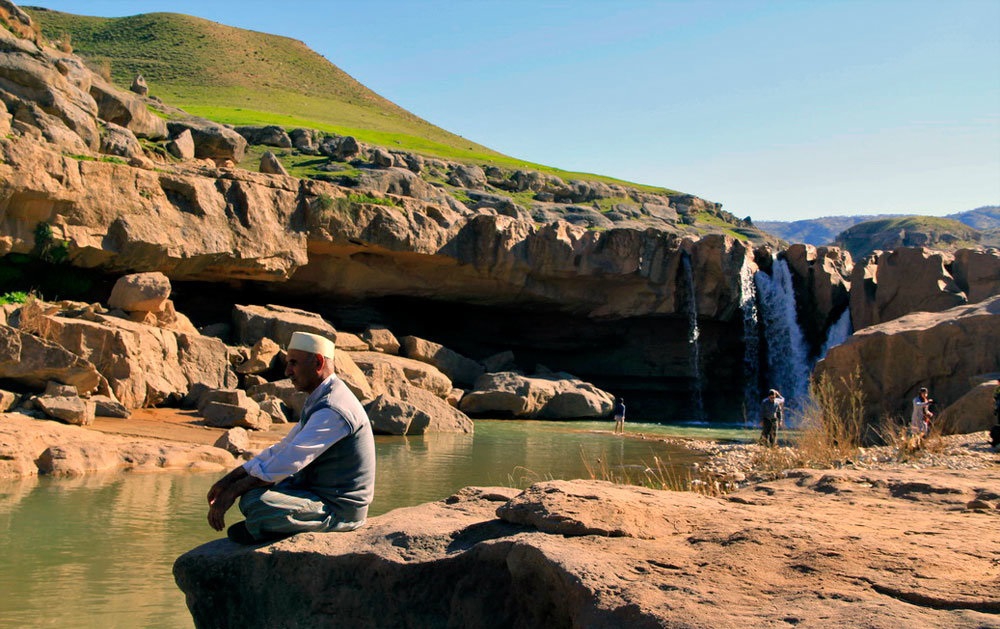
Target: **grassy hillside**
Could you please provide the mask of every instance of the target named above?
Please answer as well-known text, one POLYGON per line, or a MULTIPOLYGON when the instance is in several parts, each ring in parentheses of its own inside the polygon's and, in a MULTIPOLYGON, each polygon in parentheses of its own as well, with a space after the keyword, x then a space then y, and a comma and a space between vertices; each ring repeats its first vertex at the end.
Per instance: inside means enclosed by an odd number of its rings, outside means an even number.
MULTIPOLYGON (((755 221, 756 226, 791 243, 804 243, 819 246, 833 243, 840 233, 857 224, 882 219, 905 218, 905 215, 857 215, 825 217, 795 221, 755 221)), ((998 239, 991 233, 1000 228, 1000 206, 985 206, 971 210, 947 215, 945 219, 953 219, 982 232, 986 238, 985 242, 996 243, 998 239)))
POLYGON ((936 249, 951 250, 983 244, 984 236, 981 232, 958 221, 948 218, 921 216, 907 216, 909 217, 888 218, 863 222, 853 226, 841 233, 836 240, 836 244, 848 250, 855 259, 865 256, 876 250, 888 250, 903 246, 923 246, 936 249))
MULTIPOLYGON (((574 173, 509 157, 435 126, 373 92, 299 41, 284 37, 231 27, 195 17, 170 13, 157 13, 118 18, 79 16, 36 7, 23 7, 40 27, 46 39, 64 41, 96 68, 109 72, 114 83, 126 89, 138 73, 144 75, 152 94, 193 114, 233 125, 276 124, 285 128, 306 127, 343 135, 351 135, 364 142, 444 158, 549 172, 561 177, 629 183, 588 173, 574 173)), ((663 188, 628 184, 645 190, 674 192, 663 188)))
POLYGON ((831 244, 840 233, 856 224, 870 220, 895 217, 895 215, 871 215, 865 216, 855 215, 853 216, 834 216, 788 222, 782 221, 753 221, 756 226, 791 243, 804 243, 819 246, 831 244))

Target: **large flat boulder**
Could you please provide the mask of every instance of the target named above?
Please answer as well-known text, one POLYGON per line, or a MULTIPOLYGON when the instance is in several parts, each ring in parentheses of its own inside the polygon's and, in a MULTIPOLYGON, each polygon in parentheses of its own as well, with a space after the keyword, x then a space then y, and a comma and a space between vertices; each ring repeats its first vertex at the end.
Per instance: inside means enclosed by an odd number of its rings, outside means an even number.
POLYGON ((817 364, 813 375, 827 379, 842 390, 851 384, 855 371, 860 375, 859 385, 864 398, 865 414, 869 422, 876 425, 884 415, 907 419, 911 410, 911 401, 920 387, 928 387, 939 412, 966 395, 972 387, 973 378, 981 374, 1000 371, 1000 296, 939 312, 916 312, 891 321, 857 331, 842 344, 832 348, 824 359, 817 364))
POLYGON ((0 480, 32 477, 41 474, 59 477, 138 470, 150 471, 164 469, 197 471, 218 473, 233 468, 233 456, 224 450, 209 446, 159 440, 143 439, 106 434, 83 427, 36 419, 17 413, 0 414, 0 480))
POLYGON ((254 549, 218 539, 178 557, 173 570, 197 626, 215 626, 221 616, 236 625, 446 627, 687 627, 856 626, 859 618, 875 619, 876 626, 977 627, 993 624, 1000 596, 982 583, 1000 549, 997 537, 982 534, 993 515, 968 512, 968 502, 998 495, 988 489, 992 470, 950 473, 802 470, 787 478, 715 498, 691 492, 660 491, 596 481, 554 481, 539 483, 522 492, 508 488, 466 488, 441 501, 396 510, 370 519, 365 527, 349 533, 305 534, 254 549), (948 535, 915 535, 915 531, 947 531, 948 535))

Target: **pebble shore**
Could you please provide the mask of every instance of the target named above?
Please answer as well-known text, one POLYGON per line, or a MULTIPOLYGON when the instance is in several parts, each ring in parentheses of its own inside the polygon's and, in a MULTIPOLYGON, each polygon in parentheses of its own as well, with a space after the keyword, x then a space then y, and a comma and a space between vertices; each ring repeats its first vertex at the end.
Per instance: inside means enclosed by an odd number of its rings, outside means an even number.
MULTIPOLYGON (((1000 451, 990 447, 988 433, 984 431, 968 434, 929 437, 920 448, 910 451, 894 446, 878 446, 858 449, 853 457, 833 462, 826 467, 834 469, 883 470, 917 469, 977 470, 1000 466, 1000 451)), ((671 439, 671 441, 690 449, 707 454, 711 458, 698 466, 700 475, 719 484, 719 490, 731 491, 756 482, 772 480, 782 476, 789 470, 759 469, 757 463, 765 453, 765 447, 755 443, 723 443, 701 440, 671 439)), ((779 446, 771 455, 776 458, 785 455, 792 460, 794 453, 790 446, 779 446)))

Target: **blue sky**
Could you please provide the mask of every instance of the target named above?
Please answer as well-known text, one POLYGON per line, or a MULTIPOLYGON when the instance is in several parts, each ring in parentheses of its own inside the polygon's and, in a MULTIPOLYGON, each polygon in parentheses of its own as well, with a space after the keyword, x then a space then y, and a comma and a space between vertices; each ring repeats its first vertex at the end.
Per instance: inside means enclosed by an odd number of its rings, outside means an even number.
POLYGON ((830 215, 882 213, 946 214, 1000 203, 1000 0, 704 1, 588 1, 454 0, 450 2, 350 1, 35 0, 31 3, 73 13, 113 16, 159 11, 185 12, 229 25, 298 38, 373 90, 432 123, 504 153, 543 164, 673 188, 719 202, 732 213, 760 220, 793 220, 830 215))

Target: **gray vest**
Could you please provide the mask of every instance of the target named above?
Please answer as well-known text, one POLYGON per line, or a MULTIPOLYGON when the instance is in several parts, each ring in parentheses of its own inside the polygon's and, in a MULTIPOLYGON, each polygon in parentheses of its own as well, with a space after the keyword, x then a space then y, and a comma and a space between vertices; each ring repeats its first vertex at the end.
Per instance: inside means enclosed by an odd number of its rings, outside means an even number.
POLYGON ((351 430, 350 434, 334 444, 308 465, 295 474, 295 484, 307 488, 325 501, 334 511, 341 520, 346 522, 361 521, 367 517, 368 506, 373 500, 376 463, 374 439, 370 421, 364 409, 356 397, 338 377, 330 376, 310 397, 311 403, 303 409, 300 422, 306 424, 312 415, 324 408, 332 409, 346 420, 351 430))

